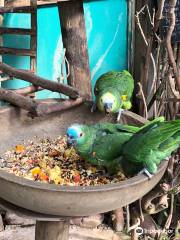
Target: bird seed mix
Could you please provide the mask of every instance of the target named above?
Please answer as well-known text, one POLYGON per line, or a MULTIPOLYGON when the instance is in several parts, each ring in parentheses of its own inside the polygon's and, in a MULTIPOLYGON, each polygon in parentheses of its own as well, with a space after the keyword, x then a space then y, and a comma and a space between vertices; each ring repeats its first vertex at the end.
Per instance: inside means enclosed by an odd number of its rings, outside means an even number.
POLYGON ((90 186, 107 184, 112 183, 116 183, 125 180, 125 176, 119 171, 115 176, 110 176, 104 169, 100 169, 96 167, 91 165, 84 160, 78 155, 73 147, 67 147, 66 137, 59 137, 55 139, 39 139, 35 136, 34 140, 30 140, 25 144, 16 145, 16 146, 9 150, 2 156, 0 158, 0 168, 8 172, 27 179, 40 182, 52 184, 57 184, 65 186, 90 186))

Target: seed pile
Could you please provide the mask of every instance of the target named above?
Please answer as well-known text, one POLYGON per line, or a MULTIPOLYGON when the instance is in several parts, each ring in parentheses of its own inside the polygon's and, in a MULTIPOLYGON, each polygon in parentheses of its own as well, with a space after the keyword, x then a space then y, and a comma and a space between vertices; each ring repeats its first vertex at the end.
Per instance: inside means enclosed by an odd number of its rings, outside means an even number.
POLYGON ((80 186, 99 185, 111 183, 116 183, 125 180, 125 176, 119 171, 116 176, 112 176, 108 175, 104 169, 99 169, 96 167, 89 164, 78 155, 73 147, 67 148, 66 137, 59 137, 55 139, 40 139, 36 138, 32 141, 28 141, 28 144, 16 145, 13 149, 9 150, 1 157, 0 162, 0 167, 4 170, 14 174, 21 177, 28 179, 53 184, 51 183, 67 186, 80 186))

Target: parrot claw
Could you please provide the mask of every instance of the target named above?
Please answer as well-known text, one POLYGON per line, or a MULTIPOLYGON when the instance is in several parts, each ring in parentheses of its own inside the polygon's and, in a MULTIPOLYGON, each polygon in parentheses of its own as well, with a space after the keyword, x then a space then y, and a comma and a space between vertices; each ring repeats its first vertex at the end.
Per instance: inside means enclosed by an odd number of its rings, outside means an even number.
POLYGON ((91 108, 91 113, 95 112, 95 111, 97 108, 96 102, 94 102, 91 108))
POLYGON ((118 123, 121 117, 121 115, 124 110, 125 109, 119 109, 117 119, 117 121, 118 123))
POLYGON ((138 175, 142 173, 143 173, 150 179, 151 179, 153 175, 145 168, 141 170, 138 174, 138 175))

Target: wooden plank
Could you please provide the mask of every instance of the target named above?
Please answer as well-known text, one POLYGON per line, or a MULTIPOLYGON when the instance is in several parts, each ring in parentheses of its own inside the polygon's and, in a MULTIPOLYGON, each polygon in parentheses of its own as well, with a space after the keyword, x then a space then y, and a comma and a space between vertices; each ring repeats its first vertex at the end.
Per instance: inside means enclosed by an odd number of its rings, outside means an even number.
POLYGON ((19 28, 15 28, 1 27, 0 30, 0 34, 10 34, 25 35, 35 35, 36 31, 33 29, 27 29, 19 28))
MULTIPOLYGON (((28 0, 8 0, 5 2, 5 6, 8 7, 18 7, 25 6, 29 6, 30 4, 29 5, 30 1, 28 0)), ((67 1, 71 1, 69 0, 37 0, 37 5, 40 6, 46 5, 57 4, 57 2, 67 1)))
POLYGON ((76 87, 80 92, 81 96, 83 96, 90 101, 91 97, 91 82, 89 64, 87 45, 86 33, 85 26, 83 6, 83 2, 78 0, 78 1, 63 2, 59 2, 58 5, 61 25, 63 44, 66 51, 66 56, 69 63, 70 69, 70 74, 68 78, 68 83, 72 86, 76 87))
POLYGON ((0 82, 7 81, 8 80, 10 80, 13 79, 9 76, 5 76, 7 77, 0 77, 0 82))
POLYGON ((30 6, 25 6, 21 7, 0 7, 0 14, 9 13, 30 13, 34 11, 34 8, 30 6))
POLYGON ((6 54, 14 55, 29 56, 36 56, 36 51, 35 51, 28 49, 22 49, 14 48, 4 47, 0 47, 0 53, 1 55, 6 54))

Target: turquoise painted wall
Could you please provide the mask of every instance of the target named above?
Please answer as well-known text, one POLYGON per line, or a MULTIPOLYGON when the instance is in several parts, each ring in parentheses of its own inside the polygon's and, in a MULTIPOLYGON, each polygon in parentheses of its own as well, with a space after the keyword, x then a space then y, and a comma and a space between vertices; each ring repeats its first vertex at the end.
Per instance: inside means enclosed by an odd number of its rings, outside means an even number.
MULTIPOLYGON (((84 3, 85 20, 87 37, 90 66, 92 82, 92 87, 93 87, 98 77, 103 73, 109 70, 121 70, 127 68, 127 0, 103 0, 101 1, 88 1, 84 3)), ((38 39, 37 62, 37 74, 54 81, 60 76, 61 72, 60 63, 61 65, 63 47, 59 21, 58 8, 55 6, 49 6, 47 7, 39 8, 37 13, 38 21, 38 39)), ((4 26, 11 27, 30 28, 30 16, 27 14, 5 14, 4 26)), ((4 46, 10 47, 29 48, 29 36, 18 36, 4 35, 4 46)), ((24 57, 5 55, 7 56, 3 56, 3 61, 17 68, 25 69, 29 69, 29 57, 24 57)), ((9 88, 17 88, 27 86, 30 84, 20 80, 13 80, 2 83, 2 86, 9 88)), ((37 98, 46 98, 59 97, 59 94, 44 90, 37 94, 37 98)))

